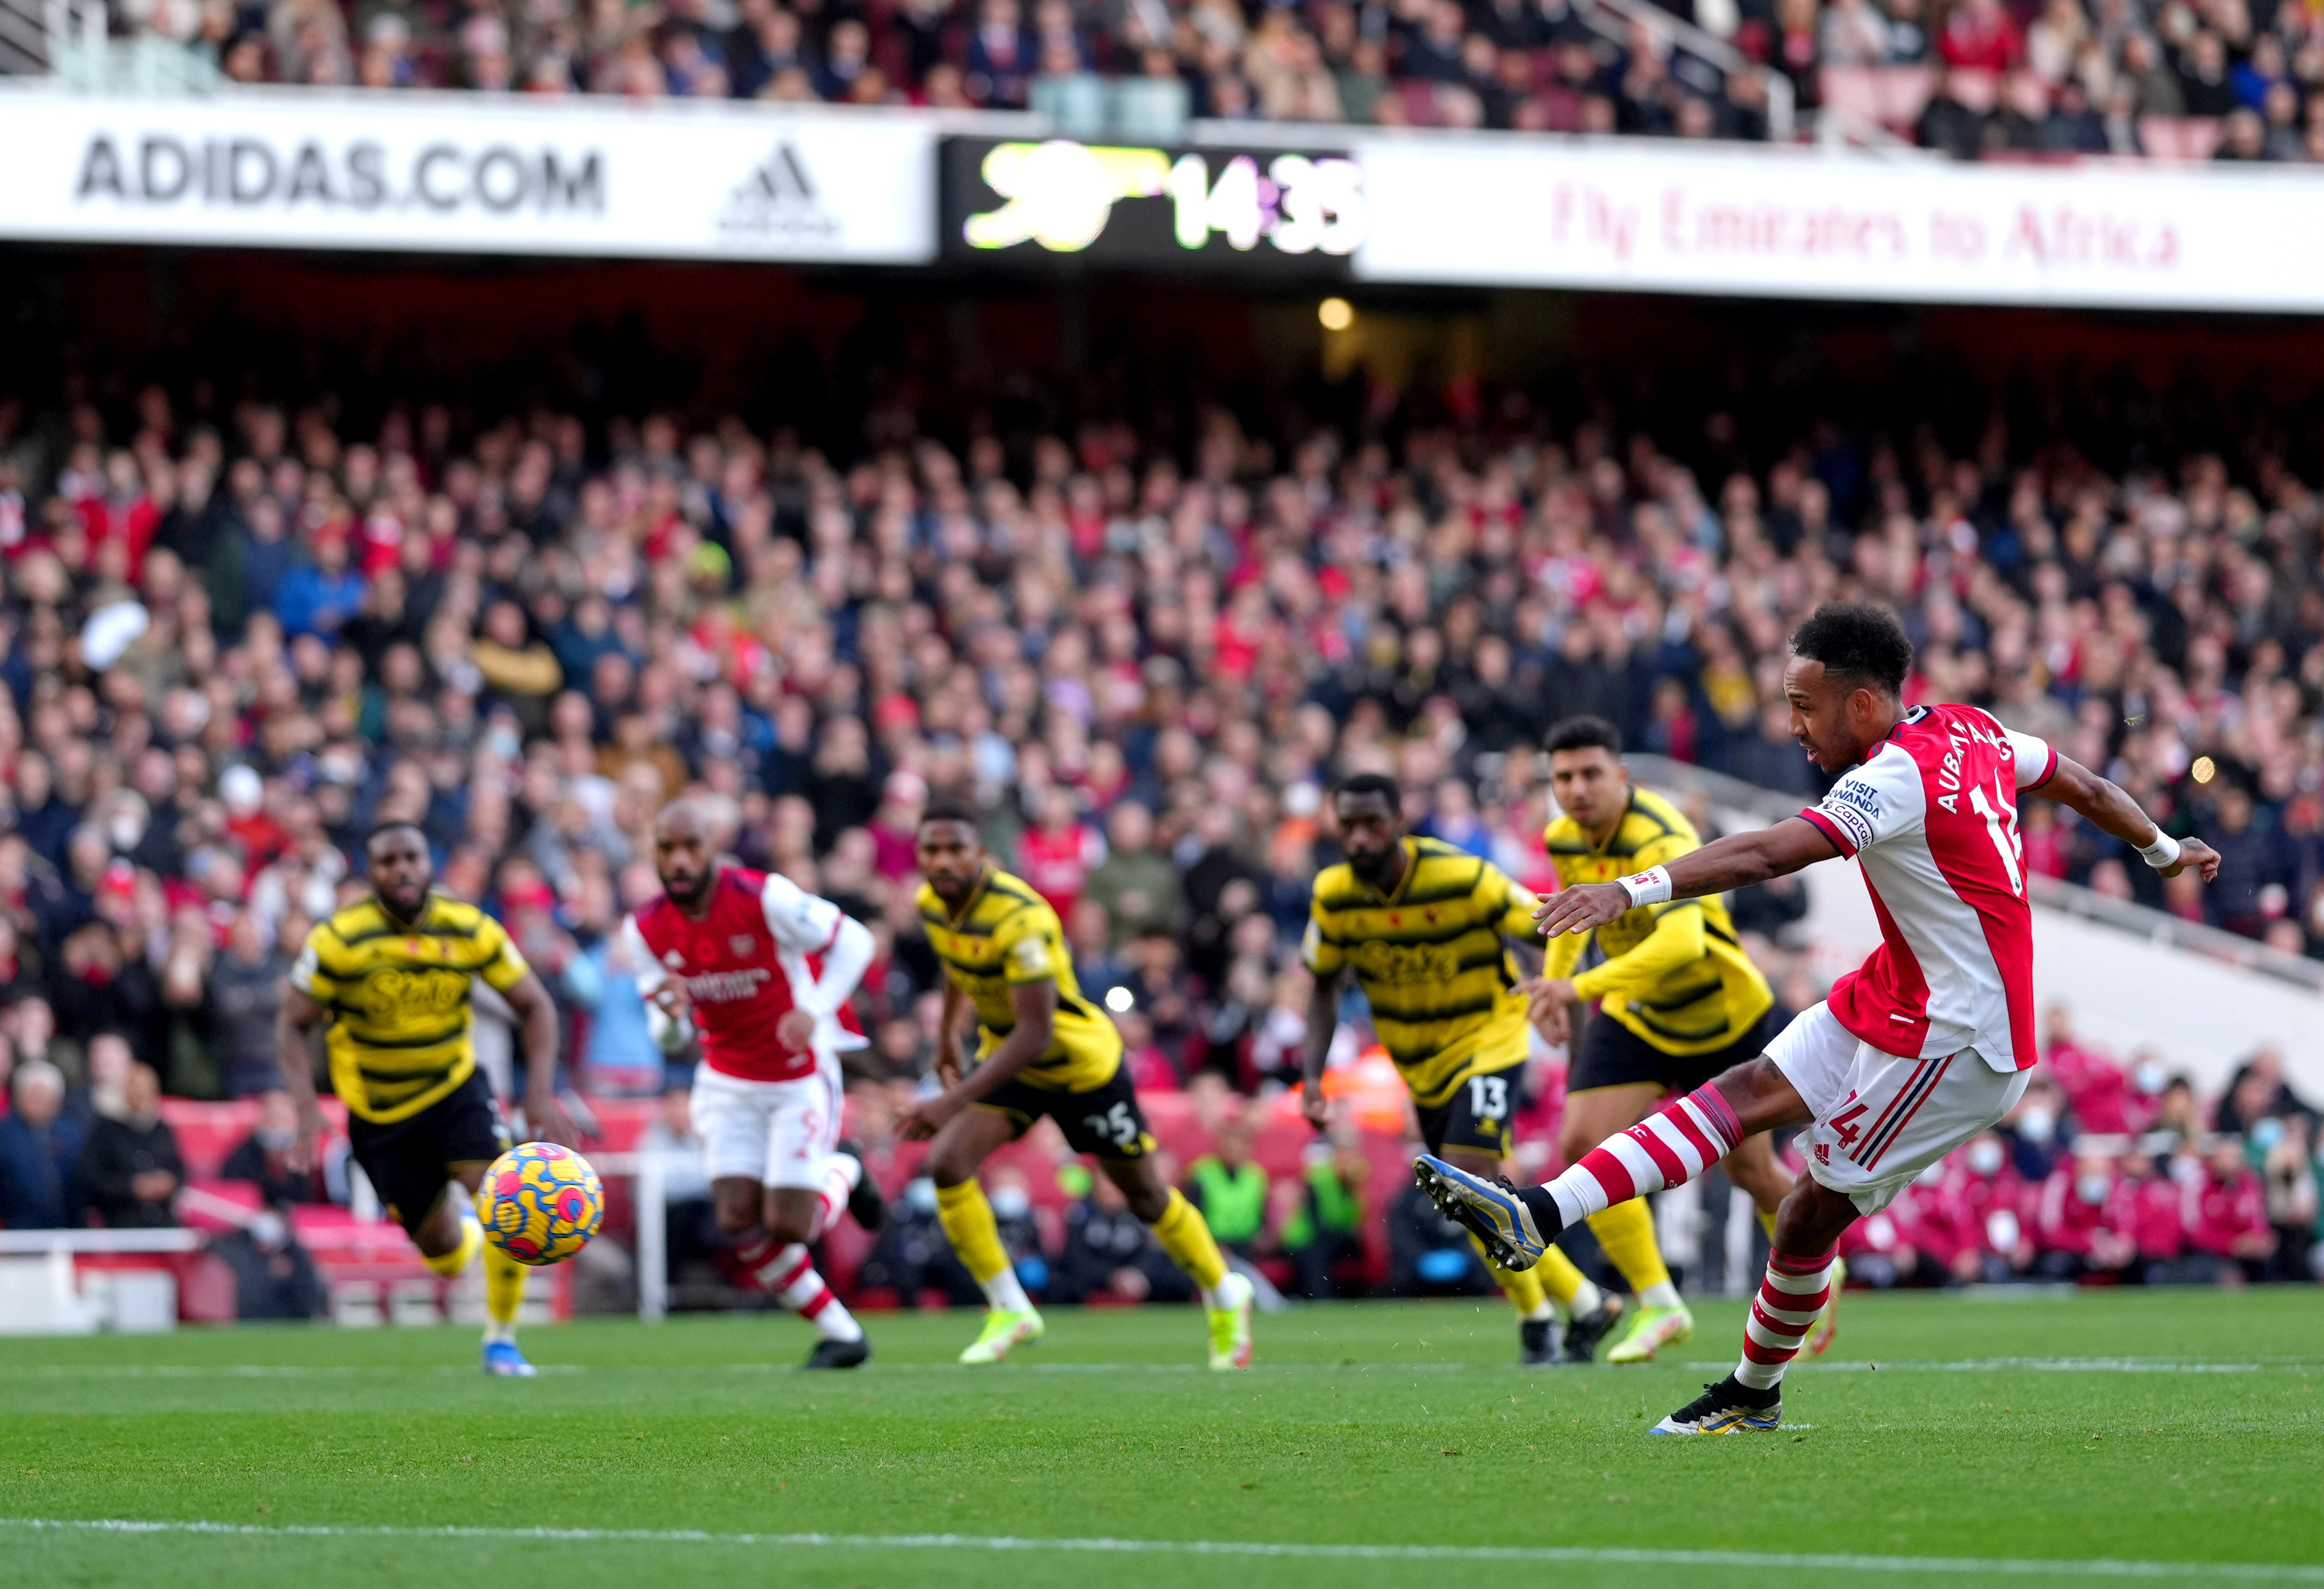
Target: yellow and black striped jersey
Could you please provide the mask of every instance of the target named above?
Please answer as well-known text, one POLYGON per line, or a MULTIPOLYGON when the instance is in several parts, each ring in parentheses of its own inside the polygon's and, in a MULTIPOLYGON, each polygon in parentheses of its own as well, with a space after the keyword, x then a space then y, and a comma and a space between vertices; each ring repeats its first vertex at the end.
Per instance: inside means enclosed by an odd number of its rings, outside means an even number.
MULTIPOLYGON (((1767 981, 1741 948, 1723 896, 1706 896, 1635 909, 1594 932, 1605 961, 1572 978, 1579 996, 1601 1000, 1600 1010, 1658 1050, 1677 1056, 1711 1052, 1742 1039, 1774 1002, 1767 981)), ((1545 844, 1564 886, 1606 882, 1658 865, 1701 846, 1701 838, 1687 818, 1660 794, 1634 787, 1624 816, 1604 845, 1594 845, 1577 822, 1563 815, 1545 830, 1545 844)), ((1571 975, 1591 935, 1563 936, 1549 944, 1545 975, 1571 975)))
POLYGON ((330 1016, 327 1046, 335 1088, 352 1113, 380 1124, 405 1119, 444 1097, 464 1083, 475 1068, 470 999, 473 979, 480 975, 495 990, 505 993, 530 974, 529 965, 500 924, 475 907, 431 892, 417 923, 399 924, 368 896, 313 928, 290 976, 292 985, 324 1006, 330 1016))
POLYGON ((1532 934, 1536 898, 1488 862, 1435 839, 1406 837, 1405 873, 1385 898, 1362 882, 1344 863, 1324 869, 1314 881, 1302 959, 1311 973, 1326 979, 1351 967, 1370 1003, 1377 1033, 1421 1107, 1439 1104, 1471 1076, 1506 1068, 1524 1061, 1527 1049, 1526 1001, 1514 992, 1520 972, 1501 940, 1532 934))
POLYGON ((950 981, 972 1002, 980 1026, 979 1059, 991 1053, 1015 1027, 1015 1014, 1009 993, 1012 986, 1052 981, 1057 988, 1052 1041, 1044 1054, 1018 1071, 1016 1080, 1045 1089, 1078 1093, 1105 1086, 1120 1068, 1123 1044, 1112 1020, 1082 997, 1057 914, 1027 883, 1006 873, 991 870, 956 919, 933 888, 924 883, 918 896, 918 911, 927 935, 950 981))

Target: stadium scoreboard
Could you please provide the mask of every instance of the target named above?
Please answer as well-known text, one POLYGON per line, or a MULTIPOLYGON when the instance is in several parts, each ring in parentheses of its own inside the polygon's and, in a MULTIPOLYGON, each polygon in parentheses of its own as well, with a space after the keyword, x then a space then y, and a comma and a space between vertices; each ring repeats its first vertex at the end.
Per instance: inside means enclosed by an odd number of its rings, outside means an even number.
POLYGON ((1110 266, 1305 279, 1348 280, 1351 257, 1368 236, 1370 214, 1360 164, 1344 152, 1220 147, 1166 147, 1085 143, 1061 138, 1019 141, 957 137, 945 140, 942 154, 942 247, 952 261, 1034 265, 1084 260, 1110 266))

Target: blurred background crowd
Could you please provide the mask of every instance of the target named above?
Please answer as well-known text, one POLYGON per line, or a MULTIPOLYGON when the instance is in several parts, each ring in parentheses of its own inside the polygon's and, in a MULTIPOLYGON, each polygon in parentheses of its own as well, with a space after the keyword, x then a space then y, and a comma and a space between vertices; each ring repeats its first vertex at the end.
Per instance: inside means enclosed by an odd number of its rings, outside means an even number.
MULTIPOLYGON (((0 396, 0 1223, 166 1223, 187 1170, 158 1100, 265 1095, 283 974, 309 924, 353 894, 358 836, 387 815, 420 822, 438 852, 441 886, 501 919, 559 1000, 577 1095, 653 1098, 669 1085, 613 929, 654 884, 645 837, 651 812, 689 786, 724 799, 740 858, 840 901, 881 946, 857 1002, 872 1042, 855 1077, 870 1137, 929 1068, 939 969, 915 924, 912 828, 932 790, 975 799, 998 855, 1058 908, 1084 990, 1117 1018, 1140 1087, 1196 1098, 1204 1129, 1181 1166, 1217 1226, 1286 1289, 1335 1287, 1330 1234, 1391 1190, 1326 1145, 1253 1188, 1236 1148, 1296 1072, 1308 990, 1294 954, 1313 872, 1333 858, 1324 790, 1352 771, 1396 775, 1417 827, 1548 888, 1542 732, 1580 710, 1611 717, 1634 747, 1807 799, 1819 780, 1789 739, 1778 683, 1788 628, 1820 599, 1861 595, 1895 605, 1920 649, 1912 697, 1978 702, 2115 778, 2176 832, 2200 834, 2225 857, 2217 884, 2159 880, 2104 836, 2038 801, 2024 818, 2028 867, 2310 956, 2324 949, 2324 505, 2256 428, 2238 452, 2015 439, 2004 408, 1969 427, 1771 418, 1745 391, 1550 416, 1513 391, 1377 385, 1281 429, 1194 389, 1152 407, 1019 395, 961 420, 891 372, 831 437, 653 408, 482 411, 345 388, 226 393, 204 378, 0 396)), ((1857 1238, 1889 1278, 2307 1276, 2318 1236, 2314 1115, 2263 1052, 2218 1095, 2196 1096, 2166 1054, 2102 1055, 2056 1021, 2037 1085, 1989 1151, 1978 1144, 1857 1238)), ((1056 1185, 1028 1201, 1081 1212, 1024 1238, 1058 1286, 1131 1284, 1070 1244, 1132 1238, 1098 1188, 1056 1185)), ((1821 995, 1780 888, 1739 900, 1738 918, 1790 1008, 1821 995)), ((866 1261, 901 1297, 952 1283, 908 1217, 866 1261)), ((280 1178, 281 1120, 269 1105, 242 1168, 280 1178)), ((509 1091, 506 1022, 480 1006, 482 1060, 509 1091)), ((1407 1287, 1474 1283, 1422 1269, 1428 1216, 1414 1207, 1407 1287)), ((1559 1104, 1559 1059, 1542 1056, 1527 1141, 1559 1104)), ((1340 1062, 1364 1065, 1361 1001, 1353 994, 1340 1062)), ((686 1139, 681 1094, 654 1128, 686 1139)))
POLYGON ((1860 142, 1912 142, 1964 158, 2111 154, 2273 162, 2324 160, 2324 14, 2291 0, 1384 0, 1246 5, 1231 0, 115 0, 114 25, 182 41, 214 56, 228 79, 307 84, 990 108, 1051 107, 1123 83, 1167 127, 1188 117, 1756 140, 1822 133, 1860 142))

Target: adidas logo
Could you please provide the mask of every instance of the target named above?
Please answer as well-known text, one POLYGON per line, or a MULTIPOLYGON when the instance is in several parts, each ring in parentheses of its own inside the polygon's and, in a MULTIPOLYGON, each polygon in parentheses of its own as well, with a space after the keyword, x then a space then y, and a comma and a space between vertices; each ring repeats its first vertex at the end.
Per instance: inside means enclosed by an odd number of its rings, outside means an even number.
POLYGON ((737 241, 774 239, 834 241, 841 229, 838 219, 819 204, 813 179, 795 145, 786 140, 731 191, 715 224, 722 238, 737 241))

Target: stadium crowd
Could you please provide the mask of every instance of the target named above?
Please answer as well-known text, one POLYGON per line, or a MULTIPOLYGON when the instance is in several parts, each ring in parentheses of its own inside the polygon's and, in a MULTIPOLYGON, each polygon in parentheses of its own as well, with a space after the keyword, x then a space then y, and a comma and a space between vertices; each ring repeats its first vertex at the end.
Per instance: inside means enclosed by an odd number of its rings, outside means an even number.
MULTIPOLYGON (((790 431, 537 411, 459 427, 445 407, 390 402, 359 428, 334 402, 217 404, 152 385, 117 406, 0 401, 0 1223, 167 1223, 183 1171, 156 1098, 265 1095, 283 973, 309 923, 352 894, 358 836, 388 815, 424 825, 447 889, 498 916, 560 1001, 582 1092, 653 1095, 666 1083, 614 928, 656 886, 643 837, 659 805, 690 785, 726 800, 744 863, 783 872, 872 925, 881 953, 861 993, 865 1097, 908 1095, 931 1063, 938 968, 915 923, 914 818, 932 790, 967 793, 987 810, 995 851, 1059 910, 1085 991, 1116 1014, 1140 1086, 1262 1098, 1296 1076, 1308 989, 1295 957, 1334 778, 1375 770, 1401 779, 1419 828, 1548 888, 1540 734, 1568 713, 1601 713, 1637 747, 1806 797, 1816 780, 1789 739, 1778 682, 1788 628, 1817 600, 1854 593, 1895 604, 1920 647, 1913 695, 1980 702, 2107 774, 2225 858, 2217 884, 2157 878, 2091 828, 2034 801, 2023 834, 2028 867, 2311 956, 2324 949, 2324 503, 2282 461, 2197 454, 2108 476, 2061 448, 2017 463, 1998 421, 1972 450, 1819 423, 1765 457, 1746 456, 1719 412, 1676 446, 1593 419, 1562 429, 1474 404, 1351 440, 1321 427, 1277 443, 1213 407, 1176 452, 1113 420, 948 444, 914 430, 903 404, 873 404, 860 457, 827 457, 790 431)), ((2047 1274, 2305 1276, 2318 1239, 2316 1115, 2262 1052, 2221 1096, 2197 1099, 2164 1054, 2111 1058, 2052 1023, 2042 1080, 2006 1123, 1856 1239, 1897 1280, 2047 1274)), ((1230 1241, 1299 1267, 1367 1193, 1323 1158, 1306 1190, 1255 1199, 1222 1135, 1220 1159, 1187 1171, 1230 1241)), ((1780 886, 1738 901, 1737 917, 1791 1008, 1821 996, 1780 886)), ((508 1093, 506 1038, 484 1058, 508 1093)), ((252 1163, 280 1161, 262 1123, 252 1163)))
POLYGON ((2228 161, 2324 160, 2324 23, 2313 6, 2254 0, 1665 0, 1663 8, 1727 42, 1690 51, 1669 31, 1581 0, 1313 0, 1306 5, 1248 6, 1231 0, 653 0, 629 5, 558 0, 121 0, 119 22, 214 49, 228 79, 383 88, 457 88, 529 92, 1022 109, 1042 78, 1145 79, 1195 116, 1740 139, 1769 137, 1770 79, 1781 78, 1803 110, 1830 103, 1957 155, 2207 154, 2228 161))

